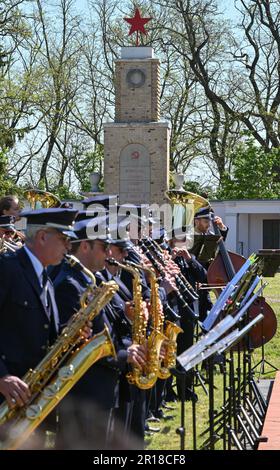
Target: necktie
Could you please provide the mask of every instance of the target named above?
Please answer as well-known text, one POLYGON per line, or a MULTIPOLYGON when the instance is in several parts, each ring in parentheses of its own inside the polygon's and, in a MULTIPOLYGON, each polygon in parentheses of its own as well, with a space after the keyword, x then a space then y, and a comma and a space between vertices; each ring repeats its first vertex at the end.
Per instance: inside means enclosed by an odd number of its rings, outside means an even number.
POLYGON ((49 337, 49 341, 50 345, 53 344, 57 337, 57 333, 52 305, 51 297, 49 289, 50 288, 48 275, 46 269, 44 269, 42 273, 42 277, 43 295, 45 306, 49 320, 50 320, 49 337))
POLYGON ((118 293, 120 296, 124 301, 131 301, 133 297, 132 293, 129 290, 120 278, 119 276, 113 276, 113 280, 117 283, 120 289, 118 293))

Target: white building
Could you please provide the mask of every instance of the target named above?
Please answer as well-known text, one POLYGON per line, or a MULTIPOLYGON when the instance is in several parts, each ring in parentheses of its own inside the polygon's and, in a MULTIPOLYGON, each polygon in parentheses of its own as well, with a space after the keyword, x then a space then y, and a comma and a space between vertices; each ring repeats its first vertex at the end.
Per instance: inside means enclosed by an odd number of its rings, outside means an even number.
POLYGON ((244 200, 222 201, 216 201, 211 203, 216 215, 221 216, 224 222, 229 228, 226 244, 227 248, 231 251, 237 252, 247 257, 253 252, 257 253, 260 249, 271 248, 280 249, 280 199, 277 200, 244 200))
MULTIPOLYGON (((211 203, 216 215, 222 217, 223 221, 229 228, 226 244, 227 248, 231 251, 239 253, 247 258, 252 252, 257 253, 259 249, 270 248, 280 249, 280 199, 278 200, 242 200, 220 201, 215 201, 211 203)), ((82 210, 82 202, 73 201, 75 209, 82 210)), ((25 219, 17 224, 19 229, 25 229, 25 219)))

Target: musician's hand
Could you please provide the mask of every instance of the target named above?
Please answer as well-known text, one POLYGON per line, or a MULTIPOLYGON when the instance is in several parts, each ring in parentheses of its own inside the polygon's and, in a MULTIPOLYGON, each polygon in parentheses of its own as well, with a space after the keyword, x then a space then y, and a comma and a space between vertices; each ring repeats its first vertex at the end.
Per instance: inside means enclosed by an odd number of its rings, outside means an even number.
POLYGON ((190 261, 192 259, 190 254, 186 248, 177 248, 179 247, 172 249, 172 255, 174 258, 175 259, 177 257, 183 257, 186 261, 190 261))
POLYGON ((87 322, 86 324, 80 332, 81 334, 81 338, 87 340, 85 339, 89 339, 92 335, 92 322, 88 321, 87 322))
POLYGON ((175 260, 178 255, 177 252, 178 252, 178 248, 176 247, 174 247, 171 252, 172 261, 173 260, 175 260))
POLYGON ((143 345, 133 344, 127 348, 127 362, 135 364, 137 367, 142 368, 145 366, 147 358, 147 354, 146 345, 143 345))
POLYGON ((202 283, 196 282, 195 286, 195 290, 198 292, 202 286, 202 283))
POLYGON ((227 228, 224 224, 221 217, 215 216, 214 221, 217 225, 220 230, 225 231, 227 228))
POLYGON ((153 270, 153 268, 152 264, 147 258, 143 256, 141 260, 142 263, 144 267, 148 268, 153 270))
POLYGON ((165 272, 169 272, 167 273, 171 275, 175 275, 179 273, 180 273, 180 269, 178 265, 177 267, 177 264, 173 262, 168 262, 166 265, 166 267, 165 272))
POLYGON ((0 393, 4 396, 7 401, 10 408, 12 408, 17 405, 21 407, 28 403, 31 396, 29 389, 27 384, 17 377, 10 375, 6 375, 0 379, 0 393))
POLYGON ((170 260, 170 253, 166 250, 164 250, 163 254, 163 258, 167 261, 170 260))

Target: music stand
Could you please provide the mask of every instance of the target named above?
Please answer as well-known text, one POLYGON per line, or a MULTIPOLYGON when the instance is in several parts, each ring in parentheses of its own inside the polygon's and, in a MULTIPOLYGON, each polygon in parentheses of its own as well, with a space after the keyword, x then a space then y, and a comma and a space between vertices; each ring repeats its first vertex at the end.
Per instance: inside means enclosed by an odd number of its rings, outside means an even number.
POLYGON ((264 260, 264 264, 263 271, 262 273, 263 277, 274 277, 277 272, 278 272, 280 264, 280 249, 260 249, 258 253, 258 257, 262 258, 264 260))
MULTIPOLYGON (((261 353, 261 358, 259 362, 257 362, 251 370, 254 371, 260 366, 258 378, 258 382, 260 379, 260 375, 265 375, 277 370, 279 369, 270 362, 265 359, 265 339, 264 334, 263 321, 261 325, 262 334, 261 353), (269 366, 271 369, 265 372, 265 365, 269 366)), ((260 310, 262 311, 263 307, 261 306, 260 310)))
POLYGON ((229 315, 222 320, 213 328, 208 332, 195 344, 190 347, 177 357, 177 360, 183 368, 185 363, 187 363, 193 360, 197 355, 201 353, 207 348, 208 348, 231 328, 235 324, 236 320, 230 315, 229 315))
POLYGON ((207 235, 196 235, 195 233, 194 238, 193 246, 188 251, 195 256, 199 262, 203 263, 207 263, 211 260, 214 259, 216 254, 218 241, 222 238, 218 235, 211 234, 207 235))
MULTIPOLYGON (((208 338, 204 342, 202 337, 200 348, 196 352, 196 356, 194 350, 190 348, 189 354, 185 354, 188 350, 181 354, 177 359, 180 364, 186 372, 192 369, 203 361, 212 357, 216 353, 223 353, 230 349, 240 341, 250 330, 256 323, 263 319, 263 315, 260 314, 239 331, 238 327, 226 336, 215 343, 210 345, 209 342, 213 343, 213 336, 209 338, 209 333, 207 334, 208 338)), ((210 448, 214 449, 216 438, 214 430, 214 400, 213 391, 212 389, 209 399, 209 410, 210 432, 210 448)), ((223 331, 223 334, 236 323, 240 322, 240 318, 231 318, 233 319, 226 325, 224 323, 222 330, 220 327, 220 332, 223 331)), ((184 410, 182 402, 181 411, 181 422, 184 423, 184 410)), ((212 388, 215 386, 211 380, 211 382, 212 388)), ((215 330, 217 326, 212 329, 215 330)), ((234 434, 232 430, 232 434, 234 434)))
POLYGON ((261 313, 258 315, 240 330, 238 330, 238 334, 235 337, 229 338, 231 340, 224 343, 226 344, 222 344, 223 339, 222 341, 221 339, 221 348, 218 353, 222 353, 225 352, 230 349, 238 343, 239 343, 244 336, 249 333, 250 330, 259 322, 265 317, 261 313))

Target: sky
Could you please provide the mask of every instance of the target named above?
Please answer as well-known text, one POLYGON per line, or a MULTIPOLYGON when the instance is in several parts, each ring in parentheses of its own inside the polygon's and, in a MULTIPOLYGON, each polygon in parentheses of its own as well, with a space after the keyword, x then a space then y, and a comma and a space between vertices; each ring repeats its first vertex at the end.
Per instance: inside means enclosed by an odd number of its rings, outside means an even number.
MULTIPOLYGON (((217 0, 222 12, 223 12, 226 17, 230 19, 235 19, 238 17, 238 13, 235 8, 234 6, 235 0, 217 0)), ((75 0, 77 9, 78 10, 85 12, 88 10, 88 0, 75 0)))
MULTIPOLYGON (((214 186, 216 182, 212 180, 209 169, 205 163, 199 162, 196 160, 193 165, 192 163, 187 171, 187 179, 197 180, 202 174, 205 175, 205 183, 207 184, 210 178, 214 186)), ((236 0, 217 0, 219 6, 221 11, 227 19, 231 20, 235 23, 238 19, 238 13, 234 5, 236 0)), ((76 12, 82 16, 87 16, 89 11, 88 0, 73 0, 76 8, 76 12)))
MULTIPOLYGON (((201 175, 203 174, 205 178, 204 184, 208 184, 209 180, 211 180, 211 182, 215 187, 217 181, 213 180, 208 167, 204 162, 195 160, 195 162, 191 164, 187 171, 186 175, 186 179, 196 180, 201 179, 201 175)), ((235 8, 235 0, 217 0, 219 6, 221 11, 227 19, 231 20, 235 23, 238 19, 238 12, 235 8)), ((78 13, 87 14, 88 10, 88 0, 75 0, 78 13)))

